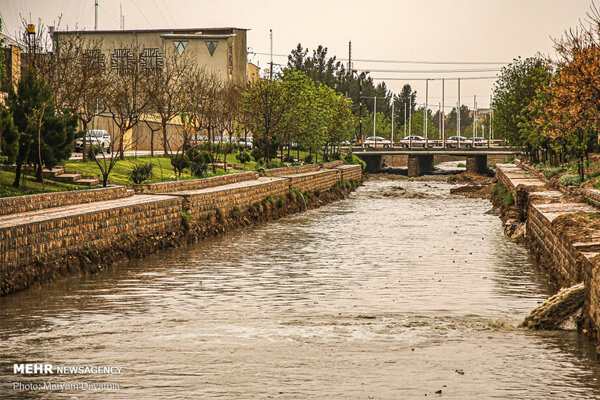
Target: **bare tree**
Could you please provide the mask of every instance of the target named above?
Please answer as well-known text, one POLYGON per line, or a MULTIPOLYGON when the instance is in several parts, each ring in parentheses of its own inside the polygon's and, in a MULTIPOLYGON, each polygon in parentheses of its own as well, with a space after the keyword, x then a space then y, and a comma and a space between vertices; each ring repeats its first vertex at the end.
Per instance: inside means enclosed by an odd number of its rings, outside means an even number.
POLYGON ((204 70, 198 70, 192 75, 188 89, 187 113, 190 125, 194 127, 198 138, 203 131, 207 133, 207 150, 210 156, 213 172, 216 172, 215 156, 214 152, 215 134, 219 126, 219 115, 222 106, 221 95, 223 85, 220 78, 215 73, 209 73, 204 70))
MULTIPOLYGON (((97 116, 102 114, 105 110, 106 104, 104 100, 108 87, 108 80, 106 76, 106 56, 101 52, 102 40, 86 40, 79 34, 61 36, 56 42, 57 47, 52 58, 54 72, 53 89, 57 97, 57 103, 59 110, 69 110, 77 115, 82 131, 87 132, 91 121, 97 116)), ((84 135, 82 152, 84 162, 87 156, 87 139, 84 135)))
POLYGON ((124 158, 125 140, 126 133, 134 128, 139 122, 148 102, 146 94, 139 86, 144 76, 139 67, 139 52, 135 46, 126 46, 116 50, 111 56, 111 67, 105 75, 107 82, 105 98, 106 108, 110 114, 113 122, 117 129, 111 133, 109 149, 107 153, 104 148, 94 148, 91 153, 102 175, 103 186, 107 185, 109 175, 118 161, 124 158))
POLYGON ((147 93, 142 87, 141 83, 147 74, 140 69, 140 55, 139 50, 135 44, 129 46, 124 46, 120 49, 115 49, 111 57, 111 68, 106 76, 108 80, 108 88, 106 97, 107 103, 107 109, 111 116, 113 121, 117 128, 119 158, 124 159, 125 144, 124 140, 126 133, 138 125, 143 114, 148 106, 149 100, 147 93))
POLYGON ((233 136, 239 134, 237 132, 241 118, 241 95, 242 91, 240 87, 228 81, 222 88, 219 94, 218 99, 220 103, 219 112, 217 116, 219 131, 223 134, 227 134, 228 138, 228 143, 224 144, 222 138, 219 143, 222 149, 223 157, 223 167, 226 172, 227 168, 227 164, 226 159, 228 151, 232 148, 233 140, 233 136))
MULTIPOLYGON (((181 55, 173 51, 166 54, 164 66, 161 68, 147 68, 142 72, 146 75, 143 84, 148 100, 148 105, 147 109, 148 113, 153 115, 159 124, 162 135, 162 142, 164 151, 167 156, 172 159, 174 155, 180 152, 173 149, 174 145, 170 139, 167 128, 170 123, 181 117, 184 111, 184 103, 187 101, 186 96, 186 89, 190 84, 194 71, 194 65, 189 57, 181 55)), ((186 144, 186 130, 178 130, 184 134, 184 148, 186 144)))

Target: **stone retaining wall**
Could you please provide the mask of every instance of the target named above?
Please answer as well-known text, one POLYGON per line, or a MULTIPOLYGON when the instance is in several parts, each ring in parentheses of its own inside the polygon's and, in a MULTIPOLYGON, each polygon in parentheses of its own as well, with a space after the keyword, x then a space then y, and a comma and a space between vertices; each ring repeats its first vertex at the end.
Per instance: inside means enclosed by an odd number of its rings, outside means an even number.
MULTIPOLYGON (((600 215, 599 209, 582 202, 573 202, 561 192, 544 186, 547 180, 540 176, 538 172, 530 167, 522 169, 523 175, 514 170, 515 165, 496 168, 496 178, 510 190, 516 190, 524 200, 516 204, 519 210, 526 210, 525 228, 530 250, 558 283, 565 288, 580 282, 585 282, 584 325, 586 330, 599 344, 600 340, 600 272, 590 260, 600 255, 600 237, 586 237, 582 242, 574 243, 561 232, 552 222, 560 216, 580 213, 600 215)), ((596 200, 600 197, 600 193, 592 191, 586 194, 586 198, 596 200)), ((574 193, 583 194, 580 189, 574 193)))
POLYGON ((564 214, 566 209, 569 214, 577 210, 593 212, 598 210, 588 209, 586 205, 578 204, 550 203, 552 204, 530 204, 528 212, 526 227, 527 237, 533 241, 530 247, 538 257, 545 258, 546 262, 542 263, 561 286, 568 287, 583 281, 585 268, 589 262, 573 244, 561 236, 552 225, 552 221, 558 216, 564 214))
POLYGON ((162 237, 162 233, 182 234, 186 225, 185 212, 197 217, 204 217, 220 210, 226 215, 236 207, 243 211, 249 206, 271 196, 286 196, 291 187, 304 191, 327 190, 332 188, 343 175, 360 181, 362 177, 361 167, 352 165, 278 177, 258 177, 255 172, 220 176, 206 179, 137 186, 137 189, 151 194, 132 194, 126 188, 98 189, 84 192, 103 193, 114 193, 125 197, 109 200, 67 205, 12 214, 0 215, 0 295, 23 289, 32 284, 53 279, 57 276, 68 272, 70 262, 90 251, 96 253, 117 247, 129 254, 130 244, 153 237, 162 237), (158 194, 167 189, 174 190, 169 194, 158 194), (195 190, 183 190, 183 188, 195 188, 195 190))
POLYGON ((187 191, 213 187, 250 180, 258 179, 258 173, 254 171, 250 171, 246 172, 222 175, 206 178, 156 183, 133 185, 129 186, 134 189, 136 193, 143 194, 161 194, 179 191, 187 191))
POLYGON ((66 205, 81 204, 100 201, 112 200, 127 197, 133 195, 133 191, 128 190, 127 187, 121 186, 113 187, 85 190, 80 190, 35 194, 31 195, 0 198, 0 215, 6 215, 57 207, 66 205))
POLYGON ((321 168, 326 169, 330 169, 343 165, 343 161, 341 160, 335 160, 333 161, 321 164, 321 168))
POLYGON ((182 201, 179 197, 161 196, 139 196, 117 200, 97 202, 90 205, 83 211, 76 205, 60 207, 50 210, 41 210, 0 220, 0 280, 12 268, 22 265, 29 266, 36 260, 49 260, 66 256, 68 252, 84 248, 106 248, 124 235, 132 235, 172 231, 181 226, 181 211, 182 201))
POLYGON ((291 175, 285 175, 281 176, 289 179, 289 187, 292 189, 296 189, 302 191, 325 190, 330 188, 338 182, 340 178, 339 170, 335 169, 332 170, 325 169, 317 171, 291 175))
POLYGON ((353 180, 357 181, 361 181, 362 177, 362 169, 361 165, 340 165, 334 168, 340 172, 340 178, 347 181, 353 180))
POLYGON ((270 169, 264 171, 265 175, 276 177, 286 175, 299 174, 312 171, 315 171, 319 169, 319 165, 315 164, 308 164, 306 165, 294 166, 290 167, 286 167, 270 169))
POLYGON ((216 210, 219 209, 226 213, 231 212, 235 206, 240 210, 264 199, 269 196, 285 196, 289 190, 289 183, 287 179, 274 177, 261 177, 256 180, 237 183, 214 188, 201 189, 196 191, 180 192, 174 192, 173 195, 182 197, 184 200, 183 206, 184 210, 194 217, 200 218, 215 214, 216 210))

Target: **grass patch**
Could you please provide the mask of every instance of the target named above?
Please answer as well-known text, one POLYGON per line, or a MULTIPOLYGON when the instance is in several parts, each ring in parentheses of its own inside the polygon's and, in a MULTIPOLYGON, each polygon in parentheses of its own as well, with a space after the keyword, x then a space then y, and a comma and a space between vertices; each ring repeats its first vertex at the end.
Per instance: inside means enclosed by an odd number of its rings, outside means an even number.
MULTIPOLYGON (((169 181, 193 179, 197 179, 197 177, 192 176, 188 170, 185 170, 181 177, 177 176, 168 157, 127 157, 123 160, 119 160, 114 167, 108 179, 118 184, 132 184, 130 177, 131 170, 138 164, 149 163, 153 165, 152 171, 154 176, 143 183, 153 183, 169 181)), ((84 162, 81 160, 67 160, 64 164, 67 170, 74 170, 86 175, 101 177, 101 173, 96 163, 91 160, 84 162)), ((212 173, 212 169, 209 168, 209 172, 208 176, 213 176, 236 172, 235 170, 228 169, 226 173, 223 169, 218 168, 216 173, 212 173)))
POLYGON ((511 192, 501 183, 497 183, 494 187, 493 192, 494 190, 494 194, 500 198, 503 206, 505 207, 509 207, 513 205, 514 205, 514 198, 511 192))
POLYGON ((48 192, 54 192, 75 190, 88 189, 90 188, 86 186, 80 186, 66 183, 51 181, 47 179, 44 180, 44 188, 42 188, 42 184, 36 181, 34 177, 26 174, 26 181, 25 185, 15 189, 12 185, 15 177, 15 173, 10 171, 0 170, 0 197, 7 197, 27 195, 48 192))

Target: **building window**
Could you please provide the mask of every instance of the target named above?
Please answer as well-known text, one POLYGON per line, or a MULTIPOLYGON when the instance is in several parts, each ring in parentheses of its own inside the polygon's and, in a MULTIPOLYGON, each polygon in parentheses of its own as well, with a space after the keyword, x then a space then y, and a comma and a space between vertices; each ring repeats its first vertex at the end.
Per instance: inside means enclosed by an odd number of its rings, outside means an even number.
POLYGON ((187 41, 174 41, 173 43, 179 54, 180 55, 182 55, 188 43, 187 41))
POLYGON ((115 49, 114 53, 111 56, 111 69, 120 75, 129 74, 132 70, 134 66, 134 55, 127 49, 115 49))
POLYGON ((96 49, 92 50, 87 50, 84 55, 84 60, 86 67, 92 70, 99 71, 103 71, 105 67, 105 55, 101 53, 100 49, 96 49))
POLYGON ((163 66, 163 54, 157 49, 144 49, 141 55, 140 60, 140 65, 142 72, 151 75, 155 75, 162 70, 163 66))
POLYGON ((217 41, 205 41, 205 43, 208 49, 211 56, 213 56, 214 53, 217 47, 219 42, 217 41))

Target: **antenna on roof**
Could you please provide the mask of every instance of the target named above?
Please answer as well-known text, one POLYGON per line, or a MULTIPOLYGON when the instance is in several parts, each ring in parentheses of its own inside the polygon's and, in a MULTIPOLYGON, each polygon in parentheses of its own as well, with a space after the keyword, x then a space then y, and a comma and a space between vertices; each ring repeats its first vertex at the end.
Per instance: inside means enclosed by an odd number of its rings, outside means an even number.
POLYGON ((123 30, 124 28, 124 18, 122 8, 122 4, 120 4, 120 29, 123 30))

